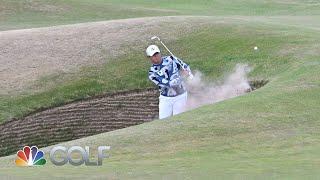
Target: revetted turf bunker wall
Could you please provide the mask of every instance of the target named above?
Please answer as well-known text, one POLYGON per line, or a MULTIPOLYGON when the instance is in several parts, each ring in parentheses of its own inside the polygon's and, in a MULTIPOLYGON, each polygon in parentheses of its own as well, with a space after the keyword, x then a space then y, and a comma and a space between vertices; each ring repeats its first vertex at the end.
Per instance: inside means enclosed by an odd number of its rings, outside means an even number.
POLYGON ((12 119, 5 122, 0 125, 0 156, 2 156, 14 153, 20 148, 26 145, 37 145, 38 147, 42 147, 54 144, 60 142, 67 141, 114 130, 140 124, 158 118, 158 90, 154 89, 149 89, 145 90, 139 90, 115 93, 73 102, 60 107, 51 108, 40 112, 36 112, 20 119, 12 119))
MULTIPOLYGON (((39 110, 19 119, 12 119, 0 124, 0 157, 14 153, 20 148, 26 145, 35 145, 39 147, 43 147, 61 142, 67 141, 105 132, 111 131, 151 121, 158 118, 158 99, 159 93, 157 89, 152 89, 128 91, 109 94, 99 96, 72 102, 59 107, 55 107, 44 110, 39 110)), ((250 81, 251 91, 260 88, 269 81, 261 80, 250 81)))

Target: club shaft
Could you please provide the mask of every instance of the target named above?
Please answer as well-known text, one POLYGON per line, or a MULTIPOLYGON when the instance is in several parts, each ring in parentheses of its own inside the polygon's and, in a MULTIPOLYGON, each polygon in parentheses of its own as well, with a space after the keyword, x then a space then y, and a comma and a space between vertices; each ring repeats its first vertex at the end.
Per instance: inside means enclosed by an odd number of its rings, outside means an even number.
POLYGON ((167 47, 161 40, 159 40, 160 42, 171 55, 174 56, 173 54, 167 47))
MULTIPOLYGON (((174 56, 174 55, 167 47, 161 40, 158 36, 157 38, 159 41, 171 55, 174 56)), ((186 70, 183 66, 183 65, 179 63, 179 60, 178 62, 182 68, 182 69, 186 70)))

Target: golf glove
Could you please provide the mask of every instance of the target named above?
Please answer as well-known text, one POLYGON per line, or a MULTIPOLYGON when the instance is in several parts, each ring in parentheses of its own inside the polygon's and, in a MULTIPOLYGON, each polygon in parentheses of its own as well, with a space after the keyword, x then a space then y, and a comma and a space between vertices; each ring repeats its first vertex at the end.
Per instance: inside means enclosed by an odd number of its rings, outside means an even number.
POLYGON ((180 85, 181 83, 181 82, 180 78, 175 78, 177 79, 170 80, 169 84, 171 87, 180 85))

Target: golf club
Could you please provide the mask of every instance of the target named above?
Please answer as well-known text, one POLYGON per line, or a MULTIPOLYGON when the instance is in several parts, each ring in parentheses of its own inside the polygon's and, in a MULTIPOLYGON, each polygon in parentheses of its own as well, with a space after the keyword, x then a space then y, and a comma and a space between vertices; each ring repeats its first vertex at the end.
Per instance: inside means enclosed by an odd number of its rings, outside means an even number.
MULTIPOLYGON (((150 38, 152 39, 150 40, 158 40, 169 53, 174 57, 176 57, 174 55, 167 47, 161 40, 158 36, 154 36, 150 38)), ((193 77, 193 75, 190 70, 186 69, 180 62, 181 61, 177 61, 179 64, 183 69, 184 70, 188 71, 189 73, 189 78, 192 79, 193 77)))
POLYGON ((150 40, 155 40, 155 39, 159 41, 171 55, 174 56, 173 54, 161 40, 158 36, 154 36, 150 38, 152 39, 150 40))

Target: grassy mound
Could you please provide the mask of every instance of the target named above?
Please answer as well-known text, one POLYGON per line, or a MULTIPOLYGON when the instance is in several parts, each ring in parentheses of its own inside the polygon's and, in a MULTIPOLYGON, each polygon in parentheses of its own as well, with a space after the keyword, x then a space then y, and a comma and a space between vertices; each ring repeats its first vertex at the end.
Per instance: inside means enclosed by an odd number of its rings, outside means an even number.
MULTIPOLYGON (((250 74, 251 78, 266 79, 273 78, 273 76, 284 71, 293 63, 300 61, 296 56, 316 43, 313 37, 313 33, 309 32, 301 37, 299 29, 289 30, 288 27, 275 27, 262 23, 249 23, 244 20, 239 20, 232 18, 189 17, 190 22, 199 20, 201 23, 197 22, 198 27, 183 35, 177 36, 175 40, 169 38, 168 46, 179 56, 187 61, 194 70, 200 70, 210 80, 218 79, 224 73, 232 70, 237 63, 247 63, 255 70, 250 74), (295 51, 296 43, 300 44, 299 51, 295 51), (254 51, 253 46, 258 46, 260 51, 254 51)), ((97 95, 106 92, 113 92, 119 90, 129 90, 139 88, 153 87, 147 78, 147 73, 150 63, 141 50, 145 48, 147 42, 132 47, 128 46, 122 49, 127 49, 126 54, 109 61, 101 66, 88 66, 77 72, 45 76, 37 82, 29 93, 24 93, 13 96, 0 96, 1 100, 0 105, 0 121, 6 120, 12 117, 21 117, 28 113, 43 107, 58 106, 75 99, 81 99, 85 97, 97 95)), ((173 33, 167 36, 172 37, 173 33)), ((166 27, 170 27, 169 23, 166 27)))
MULTIPOLYGON (((157 121, 133 127, 65 143, 65 145, 108 145, 112 147, 111 156, 102 167, 96 168, 84 167, 76 168, 69 166, 58 168, 49 164, 42 168, 32 168, 18 169, 12 164, 13 156, 1 158, 1 174, 5 177, 32 177, 37 170, 39 177, 47 178, 56 177, 76 178, 85 175, 98 178, 104 177, 109 178, 117 177, 124 178, 183 178, 198 177, 202 178, 217 177, 239 178, 244 177, 255 178, 301 178, 306 176, 315 177, 319 176, 318 170, 319 166, 316 156, 320 146, 318 130, 319 126, 318 116, 320 80, 318 73, 320 69, 319 56, 310 47, 317 48, 317 42, 320 37, 318 33, 312 30, 282 26, 274 26, 268 23, 255 23, 223 18, 223 20, 213 19, 212 23, 190 34, 168 44, 175 52, 188 61, 193 68, 203 71, 209 79, 215 79, 239 62, 245 62, 254 67, 254 71, 249 75, 253 78, 258 77, 266 78, 271 81, 264 87, 252 93, 212 105, 207 106, 176 116, 165 121, 157 121), (257 52, 252 49, 255 44, 261 49, 257 52)), ((65 85, 58 87, 29 99, 21 100, 31 104, 39 99, 62 94, 61 98, 77 96, 73 89, 78 89, 85 94, 93 94, 108 90, 126 87, 130 88, 150 86, 147 82, 146 76, 147 60, 135 61, 144 58, 141 52, 132 52, 130 56, 123 57, 97 70, 89 68, 84 70, 87 77, 85 83, 81 83, 83 79, 79 78, 65 85), (121 72, 116 68, 127 66, 127 72, 121 72), (109 74, 115 75, 110 79, 109 74)))
MULTIPOLYGON (((151 7, 155 4, 161 9, 174 9, 184 14, 257 15, 287 15, 283 16, 262 17, 232 16, 208 17, 204 20, 199 17, 203 23, 191 32, 170 40, 168 44, 176 54, 186 60, 192 68, 202 71, 210 81, 216 79, 239 63, 247 63, 255 69, 250 73, 251 78, 269 79, 269 83, 262 88, 248 94, 211 105, 205 106, 173 117, 164 121, 155 121, 137 126, 63 143, 68 146, 75 145, 87 146, 111 145, 111 157, 100 167, 74 167, 70 166, 56 167, 49 162, 44 167, 34 168, 18 168, 13 165, 14 156, 0 157, 0 177, 31 179, 35 174, 41 179, 62 178, 78 178, 82 177, 103 178, 140 179, 145 178, 166 179, 223 178, 241 179, 245 178, 256 179, 289 179, 316 178, 320 176, 318 154, 320 147, 319 135, 320 75, 319 16, 290 16, 294 15, 318 15, 320 5, 314 1, 305 2, 296 0, 288 1, 217 1, 210 3, 204 0, 202 4, 195 1, 185 4, 181 1, 164 3, 135 1, 125 2, 126 6, 151 7), (254 51, 253 46, 258 46, 260 51, 254 51)), ((132 49, 128 48, 128 53, 100 67, 88 67, 72 75, 59 75, 55 77, 46 77, 38 83, 48 88, 44 91, 13 97, 2 97, 0 104, 3 121, 8 117, 19 116, 38 107, 56 105, 73 99, 121 89, 143 88, 152 86, 146 76, 149 64, 141 50, 142 46, 132 49), (50 86, 50 82, 59 82, 57 86, 50 86), (124 67, 126 71, 118 71, 124 67), (60 83, 60 79, 67 80, 60 83)), ((78 21, 97 20, 91 18, 78 21)), ((101 1, 93 1, 97 3, 105 3, 101 1)), ((61 25, 68 21, 60 21, 61 25)))

